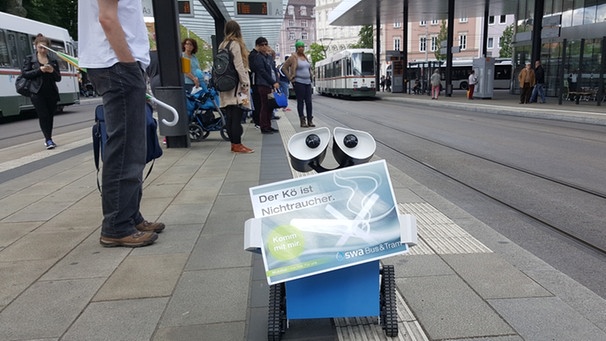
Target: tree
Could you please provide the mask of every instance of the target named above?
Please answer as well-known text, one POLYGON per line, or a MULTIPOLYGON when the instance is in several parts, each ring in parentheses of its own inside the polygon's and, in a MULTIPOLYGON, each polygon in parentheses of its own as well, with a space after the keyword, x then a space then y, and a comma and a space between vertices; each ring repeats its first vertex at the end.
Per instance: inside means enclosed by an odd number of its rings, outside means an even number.
MULTIPOLYGON (((56 0, 52 1, 32 0, 22 0, 22 4, 27 12, 27 18, 65 28, 73 38, 77 40, 77 0, 56 0)), ((41 32, 40 33, 45 34, 45 32, 41 32)))
POLYGON ((316 43, 312 43, 309 47, 309 52, 311 56, 312 70, 315 66, 315 63, 326 58, 327 57, 325 53, 325 47, 322 45, 316 43))
MULTIPOLYGON (((186 38, 190 38, 196 40, 198 47, 198 51, 196 54, 196 58, 198 59, 201 71, 211 67, 213 62, 212 47, 205 41, 194 33, 190 31, 185 27, 183 25, 179 25, 181 41, 186 38)), ((150 40, 150 45, 152 44, 150 40)), ((153 43, 155 45, 155 41, 153 43)))
POLYGON ((360 37, 357 43, 351 45, 350 47, 353 48, 368 48, 372 49, 373 47, 374 37, 374 33, 373 26, 371 25, 365 25, 361 27, 360 32, 360 37))
POLYGON ((447 40, 447 22, 446 20, 442 20, 440 26, 440 31, 437 37, 437 48, 434 52, 435 57, 438 61, 447 59, 446 58, 446 54, 442 54, 440 51, 442 44, 442 42, 446 42, 447 40))
POLYGON ((513 34, 514 24, 511 24, 504 30, 500 40, 499 47, 500 47, 499 56, 499 57, 504 58, 511 58, 512 56, 512 46, 513 34))
POLYGON ((22 5, 22 1, 20 0, 0 0, 0 11, 19 16, 24 17, 26 16, 27 12, 25 9, 22 5))

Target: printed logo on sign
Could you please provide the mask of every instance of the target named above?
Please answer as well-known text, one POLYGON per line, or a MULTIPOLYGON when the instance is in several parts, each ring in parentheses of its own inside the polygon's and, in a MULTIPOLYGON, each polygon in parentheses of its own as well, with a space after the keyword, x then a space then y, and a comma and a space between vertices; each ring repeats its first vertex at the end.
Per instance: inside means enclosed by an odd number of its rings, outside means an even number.
POLYGON ((345 254, 345 259, 350 259, 358 257, 365 255, 365 253, 364 249, 358 249, 356 250, 351 251, 347 251, 343 254, 345 254))
POLYGON ((336 257, 337 261, 339 261, 339 262, 344 260, 345 257, 343 253, 341 252, 337 252, 336 257))

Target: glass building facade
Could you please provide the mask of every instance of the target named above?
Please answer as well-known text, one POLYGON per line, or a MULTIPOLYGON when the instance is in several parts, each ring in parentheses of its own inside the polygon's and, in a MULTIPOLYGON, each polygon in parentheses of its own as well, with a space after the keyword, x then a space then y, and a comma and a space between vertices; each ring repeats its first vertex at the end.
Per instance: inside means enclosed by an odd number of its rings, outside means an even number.
POLYGON ((578 96, 584 101, 604 100, 605 71, 606 39, 606 0, 520 0, 516 16, 517 20, 515 29, 513 62, 516 67, 515 77, 513 83, 513 92, 519 92, 519 85, 517 81, 517 74, 526 62, 531 62, 532 42, 532 37, 535 3, 543 1, 544 7, 542 26, 540 59, 545 70, 547 95, 573 100, 578 96))

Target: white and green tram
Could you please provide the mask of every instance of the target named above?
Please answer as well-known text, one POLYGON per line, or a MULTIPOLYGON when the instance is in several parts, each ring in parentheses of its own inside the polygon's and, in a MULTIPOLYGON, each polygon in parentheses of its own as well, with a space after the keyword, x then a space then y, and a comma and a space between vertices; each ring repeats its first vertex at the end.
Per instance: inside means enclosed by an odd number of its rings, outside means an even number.
POLYGON ((317 92, 323 95, 354 98, 375 97, 376 93, 375 74, 375 55, 372 49, 346 49, 335 54, 315 64, 315 87, 317 92))
MULTIPOLYGON (((18 116, 22 111, 34 109, 29 98, 19 95, 15 89, 15 80, 21 72, 21 67, 26 56, 35 53, 33 41, 39 32, 51 40, 51 48, 58 51, 74 56, 74 43, 66 29, 5 13, 0 11, 0 117, 18 116)), ((60 99, 57 110, 61 110, 64 106, 79 103, 79 94, 78 71, 71 65, 58 58, 62 79, 58 84, 60 99)))

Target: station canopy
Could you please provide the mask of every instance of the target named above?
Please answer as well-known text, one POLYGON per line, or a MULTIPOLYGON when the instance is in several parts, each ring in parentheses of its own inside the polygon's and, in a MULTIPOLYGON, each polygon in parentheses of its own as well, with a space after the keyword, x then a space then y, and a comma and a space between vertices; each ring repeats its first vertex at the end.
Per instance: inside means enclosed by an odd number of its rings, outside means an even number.
MULTIPOLYGON (((255 40, 261 36, 266 37, 273 48, 278 41, 281 28, 283 24, 284 16, 288 0, 203 0, 206 2, 214 2, 214 3, 226 20, 235 20, 240 24, 245 42, 249 49, 253 49, 255 40)), ((210 44, 212 41, 210 36, 215 35, 215 21, 203 4, 201 0, 190 0, 193 5, 193 11, 192 15, 180 15, 179 22, 189 30, 210 44)))
MULTIPOLYGON (((377 1, 380 1, 380 19, 382 23, 403 22, 403 8, 405 0, 343 0, 329 15, 328 21, 330 25, 339 26, 372 25, 376 24, 377 6, 377 1)), ((408 0, 409 22, 418 21, 444 20, 448 18, 448 0, 408 0)), ((454 18, 471 18, 484 16, 486 1, 478 0, 455 0, 454 18)), ((501 15, 514 14, 519 6, 525 6, 526 2, 531 0, 487 0, 489 7, 489 15, 497 16, 501 15)))

